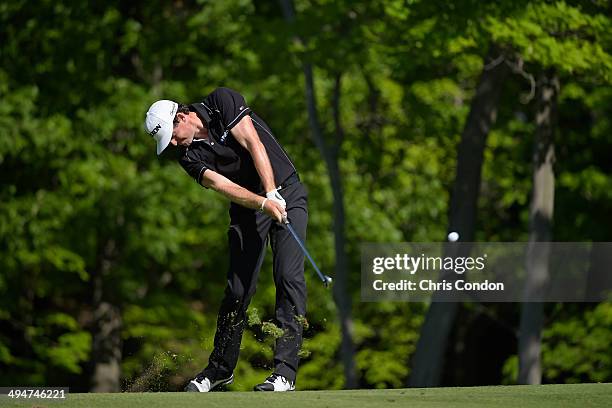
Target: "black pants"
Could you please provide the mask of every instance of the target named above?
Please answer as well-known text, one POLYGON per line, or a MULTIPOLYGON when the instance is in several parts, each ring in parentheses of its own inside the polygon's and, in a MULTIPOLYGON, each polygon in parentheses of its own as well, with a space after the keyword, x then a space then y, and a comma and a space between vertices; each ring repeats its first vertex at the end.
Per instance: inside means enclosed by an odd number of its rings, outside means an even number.
MULTIPOLYGON (((231 224, 228 233, 230 253, 229 268, 224 298, 219 311, 213 351, 210 356, 209 363, 203 373, 208 377, 214 379, 227 378, 233 371, 237 363, 242 335, 246 321, 246 310, 255 291, 259 271, 263 261, 269 237, 273 253, 273 270, 276 293, 275 317, 279 326, 283 331, 282 337, 277 338, 274 361, 275 372, 284 376, 291 381, 295 381, 299 361, 298 353, 302 343, 302 325, 297 317, 306 315, 306 288, 304 276, 304 256, 300 248, 288 230, 265 214, 233 204, 230 210, 231 224)), ((287 203, 287 213, 290 221, 300 238, 305 241, 308 215, 307 208, 307 196, 304 186, 298 181, 279 191, 287 203)))

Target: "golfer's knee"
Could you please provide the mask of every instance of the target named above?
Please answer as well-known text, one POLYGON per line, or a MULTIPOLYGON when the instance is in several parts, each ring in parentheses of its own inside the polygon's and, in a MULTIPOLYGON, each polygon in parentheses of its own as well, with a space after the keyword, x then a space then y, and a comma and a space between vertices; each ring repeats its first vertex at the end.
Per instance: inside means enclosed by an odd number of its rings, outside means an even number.
POLYGON ((227 286, 225 294, 225 303, 231 305, 235 310, 246 309, 252 297, 253 293, 251 291, 247 291, 241 286, 233 286, 235 287, 227 286))

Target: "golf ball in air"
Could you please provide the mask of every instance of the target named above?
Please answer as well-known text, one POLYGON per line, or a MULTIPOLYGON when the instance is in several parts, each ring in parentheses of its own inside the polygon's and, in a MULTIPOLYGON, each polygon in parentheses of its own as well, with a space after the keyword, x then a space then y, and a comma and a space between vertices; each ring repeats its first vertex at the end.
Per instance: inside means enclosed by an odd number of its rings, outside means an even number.
POLYGON ((447 237, 448 239, 448 241, 453 242, 457 241, 459 238, 459 234, 456 232, 450 232, 447 237))

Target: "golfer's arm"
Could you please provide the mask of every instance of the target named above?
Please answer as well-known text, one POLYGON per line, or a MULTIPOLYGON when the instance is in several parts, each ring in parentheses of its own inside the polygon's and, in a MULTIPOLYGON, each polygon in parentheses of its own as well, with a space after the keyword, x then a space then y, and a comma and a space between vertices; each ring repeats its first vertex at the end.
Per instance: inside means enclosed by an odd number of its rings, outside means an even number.
POLYGON ((203 186, 213 189, 215 191, 220 193, 233 202, 247 208, 256 209, 260 209, 265 197, 257 195, 228 179, 224 176, 212 170, 208 169, 203 172, 200 181, 203 186))
POLYGON ((260 139, 258 134, 253 125, 250 116, 246 115, 241 119, 239 123, 232 128, 231 132, 234 137, 251 155, 256 169, 260 177, 263 186, 266 192, 273 191, 276 187, 274 181, 274 176, 271 164, 266 150, 260 139))

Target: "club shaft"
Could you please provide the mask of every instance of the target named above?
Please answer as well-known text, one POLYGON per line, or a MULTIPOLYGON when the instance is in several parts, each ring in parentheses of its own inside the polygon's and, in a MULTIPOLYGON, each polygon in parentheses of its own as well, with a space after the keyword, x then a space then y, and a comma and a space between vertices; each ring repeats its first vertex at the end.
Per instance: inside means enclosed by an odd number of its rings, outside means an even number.
POLYGON ((322 282, 326 284, 328 283, 325 276, 322 273, 317 266, 303 243, 290 223, 285 224, 296 241, 311 264, 314 268, 322 282))

